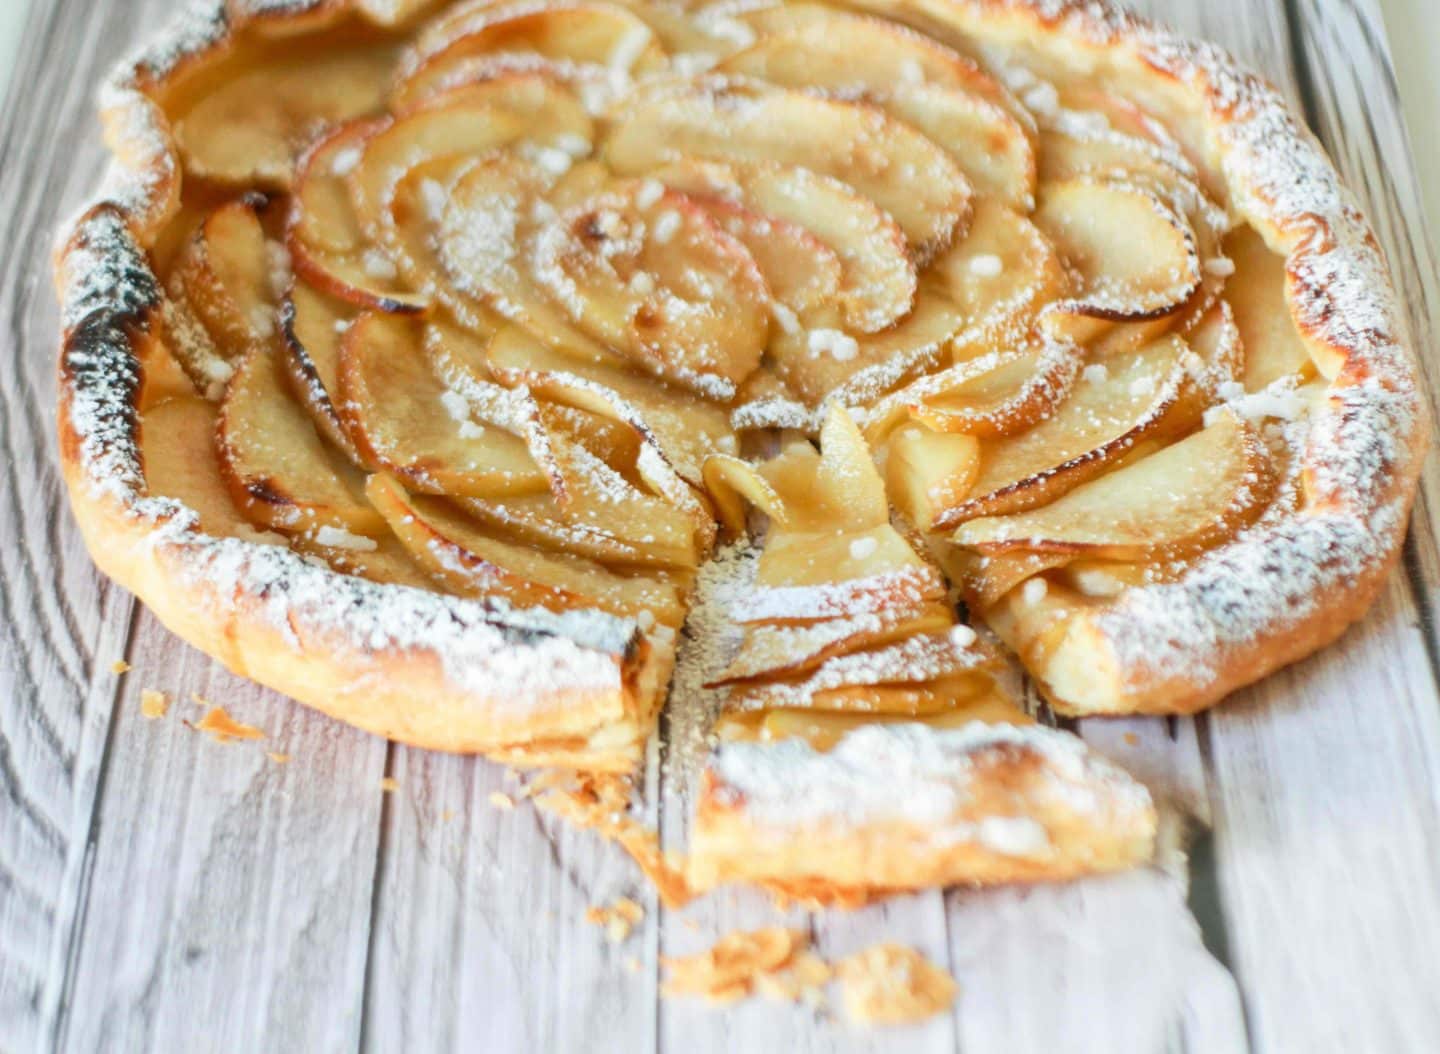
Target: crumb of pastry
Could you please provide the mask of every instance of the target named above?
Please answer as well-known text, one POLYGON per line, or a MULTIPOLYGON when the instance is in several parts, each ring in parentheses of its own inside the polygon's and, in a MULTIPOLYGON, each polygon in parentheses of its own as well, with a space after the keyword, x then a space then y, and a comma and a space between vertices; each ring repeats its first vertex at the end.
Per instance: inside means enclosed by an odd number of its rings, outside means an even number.
POLYGON ((399 781, 392 777, 385 777, 380 781, 380 785, 383 792, 393 792, 399 789, 399 781))
POLYGON ((841 887, 824 881, 801 880, 797 881, 768 881, 759 883, 771 896, 778 910, 787 911, 794 906, 810 911, 831 909, 854 910, 864 906, 882 894, 877 891, 861 888, 841 887))
POLYGON ((509 810, 514 808, 515 804, 515 800, 509 795, 500 791, 493 791, 488 796, 488 801, 495 808, 503 810, 509 810))
POLYGON ((789 963, 777 970, 758 975, 755 979, 755 991, 759 994, 775 1000, 803 1003, 810 1006, 821 1006, 824 1002, 824 987, 832 979, 834 971, 830 964, 810 950, 802 950, 793 956, 789 963))
POLYGON ((643 906, 628 897, 621 897, 611 905, 591 905, 585 912, 585 920, 589 923, 604 927, 607 939, 616 944, 622 943, 629 938, 635 926, 644 918, 645 912, 643 906))
POLYGON ((141 712, 144 717, 152 720, 164 717, 168 710, 169 704, 169 697, 165 692, 152 689, 146 689, 141 691, 140 703, 141 712))
POLYGON ((289 762, 290 758, 289 754, 271 751, 266 753, 268 758, 277 764, 284 764, 289 762))
POLYGON ((195 730, 208 733, 219 742, 227 742, 238 740, 263 739, 267 734, 258 727, 237 721, 221 706, 213 705, 198 695, 192 694, 192 698, 196 703, 210 707, 201 720, 190 726, 195 730))
POLYGON ((865 949, 840 961, 835 969, 848 1018, 859 1024, 901 1024, 917 1022, 944 1011, 951 1005, 959 987, 947 971, 931 963, 914 949, 899 944, 883 943, 865 949))
POLYGON ((653 885, 667 908, 680 908, 695 897, 685 877, 683 863, 673 859, 660 848, 658 833, 629 815, 630 783, 625 777, 605 775, 592 776, 566 774, 563 780, 553 774, 544 774, 530 785, 546 787, 533 794, 537 805, 583 828, 590 829, 617 843, 628 852, 653 885))
POLYGON ((1122 737, 1125 743, 1129 746, 1136 746, 1139 742, 1139 738, 1137 734, 1133 732, 1125 732, 1122 737))
POLYGON ((123 659, 118 659, 113 662, 111 666, 112 673, 119 675, 123 675, 131 670, 130 664, 123 659))
POLYGON ((637 956, 629 956, 624 961, 624 966, 627 971, 631 973, 640 973, 642 966, 641 962, 637 956))
POLYGON ((668 974, 661 990, 666 996, 699 996, 715 1003, 729 1003, 745 997, 755 991, 759 977, 784 970, 808 945, 808 938, 803 931, 780 927, 769 927, 751 931, 738 931, 728 934, 707 950, 690 956, 661 957, 668 974))

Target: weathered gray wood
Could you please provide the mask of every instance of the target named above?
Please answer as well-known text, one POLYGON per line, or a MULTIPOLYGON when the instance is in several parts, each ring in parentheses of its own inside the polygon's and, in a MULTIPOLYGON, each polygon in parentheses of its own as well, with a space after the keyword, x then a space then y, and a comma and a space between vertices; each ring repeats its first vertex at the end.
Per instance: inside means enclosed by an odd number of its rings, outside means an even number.
MULTIPOLYGON (((1236 972, 1244 988, 1251 1035, 1260 1050, 1316 1049, 1341 1043, 1346 1049, 1421 1049, 1440 1038, 1440 1019, 1433 996, 1440 974, 1431 936, 1440 924, 1440 865, 1434 850, 1440 829, 1435 763, 1440 742, 1434 671, 1405 576, 1397 574, 1367 618, 1329 650, 1239 695, 1206 718, 1218 865, 1236 972)), ((1400 287, 1417 319, 1416 335, 1429 333, 1433 265, 1416 196, 1397 198, 1390 172, 1412 171, 1384 53, 1376 47, 1376 21, 1366 27, 1348 0, 1318 0, 1296 6, 1310 97, 1331 100, 1315 108, 1319 132, 1382 234, 1400 287)), ((1263 57, 1282 51, 1283 5, 1233 0, 1209 5, 1216 40, 1263 57)), ((1428 517, 1416 517, 1414 546, 1433 547, 1428 517)), ((1175 23, 1188 27, 1194 6, 1165 4, 1175 23)), ((1282 68, 1263 69, 1298 98, 1303 94, 1282 68)))
POLYGON ((500 792, 518 798, 519 785, 501 767, 479 760, 397 747, 392 770, 399 785, 388 801, 365 1008, 364 1049, 378 1051, 570 1050, 607 1049, 641 1052, 654 1049, 656 898, 621 849, 521 801, 512 809, 497 808, 489 797, 500 792), (625 943, 611 944, 602 928, 583 920, 587 907, 611 904, 625 895, 645 906, 646 918, 625 943))
POLYGON ((145 612, 139 620, 113 727, 72 964, 60 1020, 61 1049, 353 1051, 358 1041, 386 744, 321 716, 225 670, 165 631, 145 612), (205 711, 192 692, 267 732, 266 740, 221 743, 186 726, 205 711), (174 699, 165 719, 147 720, 138 707, 145 687, 165 689, 174 699), (266 751, 289 753, 285 764, 271 759, 266 751))
POLYGON ((45 260, 55 221, 96 178, 101 152, 88 96, 94 71, 113 59, 118 36, 116 11, 87 14, 88 4, 34 4, 8 99, 0 123, 0 229, 11 249, 0 262, 0 319, 6 339, 6 363, 0 374, 0 697, 0 1034, 7 1049, 31 1049, 49 1037, 71 934, 115 682, 107 665, 125 649, 132 600, 100 580, 63 512, 62 487, 53 453, 53 387, 56 317, 45 260))

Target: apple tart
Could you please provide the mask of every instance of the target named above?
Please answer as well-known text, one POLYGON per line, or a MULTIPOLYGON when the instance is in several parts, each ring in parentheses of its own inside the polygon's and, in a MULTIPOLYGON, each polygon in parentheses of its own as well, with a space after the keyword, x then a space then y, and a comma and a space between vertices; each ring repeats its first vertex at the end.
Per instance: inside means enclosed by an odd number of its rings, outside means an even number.
POLYGON ((981 0, 701 3, 690 0, 208 0, 116 75, 102 101, 113 166, 103 191, 61 236, 60 447, 74 510, 96 562, 183 637, 236 670, 356 726, 408 743, 599 775, 635 772, 664 702, 716 711, 697 785, 689 879, 698 889, 736 879, 826 894, 1071 875, 1132 865, 1152 851, 1155 807, 1137 782, 1019 704, 1015 660, 1055 715, 1190 713, 1326 644, 1366 610, 1399 552, 1430 427, 1388 275, 1373 234, 1323 155, 1273 90, 1218 53, 1099 3, 981 0))

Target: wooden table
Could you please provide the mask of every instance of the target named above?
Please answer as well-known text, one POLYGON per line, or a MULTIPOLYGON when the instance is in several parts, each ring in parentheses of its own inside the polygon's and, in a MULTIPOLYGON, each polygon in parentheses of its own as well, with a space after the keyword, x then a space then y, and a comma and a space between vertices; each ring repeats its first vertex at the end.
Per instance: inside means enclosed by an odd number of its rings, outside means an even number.
MULTIPOLYGON (((913 944, 952 970, 964 988, 952 1014, 906 1032, 855 1034, 831 1016, 758 1002, 722 1013, 657 997, 657 957, 697 949, 728 929, 785 918, 756 897, 719 895, 681 912, 665 912, 619 852, 526 807, 498 811, 487 796, 506 787, 501 770, 482 762, 388 746, 233 677, 171 636, 145 611, 95 574, 65 510, 54 456, 52 375, 57 326, 46 255, 56 223, 96 184, 101 163, 91 86, 176 0, 54 0, 33 5, 0 132, 1 328, 11 358, 0 386, 0 1050, 373 1051, 790 1051, 903 1049, 922 1051, 1423 1051, 1440 1049, 1440 717, 1436 623, 1440 478, 1431 458, 1403 563, 1367 619, 1330 649, 1193 720, 1083 721, 1081 731, 1193 816, 1189 859, 1172 853, 1166 867, 1051 889, 931 892, 848 914, 792 915, 829 955, 888 938, 913 944), (186 728, 192 692, 269 731, 265 745, 221 745, 186 728), (618 948, 581 920, 585 907, 625 894, 646 905, 645 925, 618 948), (141 716, 139 693, 160 687, 181 700, 164 722, 141 716)), ((1388 250, 1434 390, 1437 271, 1375 0, 1150 0, 1145 10, 1229 46, 1290 92, 1365 203, 1388 250)), ((667 842, 681 841, 684 816, 660 816, 667 842)))

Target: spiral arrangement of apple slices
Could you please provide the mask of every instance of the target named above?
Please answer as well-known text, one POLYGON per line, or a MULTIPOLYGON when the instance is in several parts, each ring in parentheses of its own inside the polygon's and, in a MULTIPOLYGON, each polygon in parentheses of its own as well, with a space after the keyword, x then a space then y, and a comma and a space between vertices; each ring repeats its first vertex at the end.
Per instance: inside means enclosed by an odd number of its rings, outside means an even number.
POLYGON ((287 53, 181 109, 175 136, 200 193, 187 203, 188 236, 168 267, 170 344, 198 394, 161 407, 175 450, 213 445, 218 485, 197 497, 196 462, 151 454, 152 486, 179 488, 211 515, 369 578, 556 609, 601 608, 667 634, 683 623, 695 574, 722 524, 743 532, 753 505, 771 524, 745 643, 716 683, 731 686, 735 736, 804 734, 820 744, 870 714, 994 716, 993 657, 956 633, 939 564, 1045 685, 1047 648, 1067 619, 1140 582, 1159 580, 1295 495, 1278 429, 1225 406, 1261 392, 1280 418, 1304 406, 1316 368, 1287 321, 1278 260, 1209 195, 1185 150, 1150 114, 1102 90, 1057 89, 1021 69, 991 73, 944 35, 811 3, 725 9, 617 0, 458 3, 402 37, 368 36, 313 63, 287 53), (818 726, 795 710, 830 713, 818 726))

